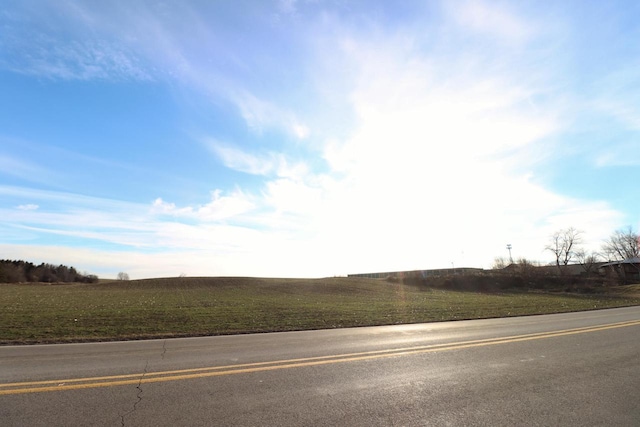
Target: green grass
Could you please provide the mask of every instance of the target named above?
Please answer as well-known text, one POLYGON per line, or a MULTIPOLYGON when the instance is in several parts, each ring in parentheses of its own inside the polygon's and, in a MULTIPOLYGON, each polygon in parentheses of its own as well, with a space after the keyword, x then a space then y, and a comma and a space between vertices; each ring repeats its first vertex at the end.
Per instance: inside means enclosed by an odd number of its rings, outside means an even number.
POLYGON ((630 288, 627 294, 621 296, 530 293, 486 293, 460 292, 422 288, 372 279, 348 278, 313 279, 203 278, 174 278, 92 284, 0 284, 0 343, 62 342, 226 334, 394 324, 511 316, 572 311, 640 304, 640 296, 630 288))

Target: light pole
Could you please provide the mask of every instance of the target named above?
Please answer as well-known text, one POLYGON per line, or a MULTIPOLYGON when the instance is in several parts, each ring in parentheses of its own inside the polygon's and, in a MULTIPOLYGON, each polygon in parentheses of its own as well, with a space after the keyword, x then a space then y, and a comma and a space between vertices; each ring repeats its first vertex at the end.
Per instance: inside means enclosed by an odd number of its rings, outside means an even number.
POLYGON ((507 244, 506 248, 507 248, 509 252, 509 256, 510 264, 513 264, 513 261, 511 253, 512 246, 511 244, 507 244))

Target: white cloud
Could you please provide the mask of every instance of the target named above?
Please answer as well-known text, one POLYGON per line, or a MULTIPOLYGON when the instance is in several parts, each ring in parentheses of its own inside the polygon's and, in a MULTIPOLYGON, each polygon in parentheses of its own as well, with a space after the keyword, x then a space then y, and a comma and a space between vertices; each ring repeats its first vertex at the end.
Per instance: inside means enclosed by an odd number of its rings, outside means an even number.
POLYGON ((466 29, 475 31, 479 33, 499 38, 501 41, 509 43, 520 42, 525 42, 532 37, 534 33, 531 22, 521 18, 515 13, 509 10, 507 4, 495 2, 496 1, 489 2, 477 0, 468 0, 460 2, 444 2, 448 10, 457 22, 466 29))
MULTIPOLYGON (((277 252, 281 259, 274 263, 274 258, 265 256, 267 248, 246 245, 247 250, 243 252, 225 250, 183 249, 169 249, 159 253, 154 253, 126 250, 110 250, 72 247, 57 245, 21 245, 0 243, 0 253, 9 254, 14 258, 28 260, 35 263, 43 262, 73 266, 80 271, 95 274, 102 278, 115 278, 118 272, 126 271, 132 279, 160 277, 176 277, 181 274, 193 277, 198 276, 222 276, 247 275, 248 266, 252 266, 250 274, 259 277, 282 277, 282 269, 287 264, 291 264, 292 277, 317 277, 323 270, 316 267, 313 271, 305 270, 306 265, 296 266, 301 254, 277 252)), ((256 241, 252 235, 251 242, 256 241)))
POLYGON ((637 166, 640 166, 640 142, 637 141, 638 136, 634 135, 629 137, 629 140, 622 142, 609 144, 595 157, 595 166, 600 167, 637 166))
MULTIPOLYGON (((550 191, 536 181, 533 166, 544 157, 531 156, 544 140, 555 135, 567 124, 560 103, 547 102, 542 109, 530 100, 548 92, 546 70, 539 74, 525 67, 512 69, 493 65, 490 52, 441 56, 420 50, 421 43, 403 34, 370 39, 336 33, 337 40, 350 40, 342 53, 334 51, 339 42, 327 43, 326 60, 346 75, 336 86, 350 88, 345 95, 357 121, 345 138, 328 138, 321 153, 331 168, 330 174, 314 172, 306 165, 293 177, 271 178, 264 182, 263 202, 274 210, 270 214, 260 213, 269 233, 296 229, 298 239, 288 237, 277 245, 278 253, 298 254, 294 248, 303 245, 305 255, 297 264, 313 271, 319 258, 336 273, 439 267, 455 265, 490 266, 493 258, 505 252, 506 242, 514 246, 514 256, 545 260, 544 246, 551 232, 570 226, 585 230, 593 249, 615 228, 621 219, 620 213, 604 202, 573 199, 550 191)), ((514 14, 485 5, 468 3, 467 18, 476 30, 524 42, 535 36, 531 26, 514 14), (500 28, 487 27, 479 17, 500 28)), ((268 176, 278 167, 278 153, 263 157, 235 149, 219 154, 228 167, 268 176)))
POLYGON ((251 130, 257 133, 261 133, 268 128, 272 128, 281 129, 300 140, 306 139, 310 134, 310 130, 294 113, 285 110, 272 103, 259 98, 255 95, 246 90, 232 92, 231 99, 238 107, 243 118, 251 130))
POLYGON ((229 145, 223 144, 217 141, 209 139, 206 143, 210 150, 220 158, 226 167, 235 170, 255 175, 267 175, 273 172, 276 166, 272 156, 259 156, 229 145))
POLYGON ((638 86, 640 83, 640 75, 637 73, 640 66, 640 61, 636 60, 618 67, 612 68, 594 82, 595 98, 589 102, 589 106, 597 110, 615 118, 627 127, 636 131, 640 130, 640 109, 637 104, 640 102, 640 90, 638 86))
POLYGON ((307 216, 312 216, 317 214, 323 199, 323 190, 320 188, 314 188, 300 181, 282 178, 267 182, 265 193, 265 201, 268 205, 273 207, 276 213, 286 212, 287 213, 303 213, 307 216))
MULTIPOLYGON (((275 129, 298 140, 304 140, 310 136, 309 126, 283 101, 267 100, 268 95, 262 94, 258 88, 250 88, 234 72, 224 73, 220 69, 230 67, 241 75, 257 65, 238 51, 241 47, 228 33, 224 16, 214 8, 209 11, 208 18, 192 5, 185 3, 177 7, 171 5, 139 3, 107 6, 74 2, 45 2, 38 11, 21 10, 16 18, 6 25, 6 37, 2 46, 6 59, 0 61, 0 66, 19 73, 65 80, 132 80, 145 81, 165 79, 182 84, 184 88, 208 94, 216 104, 223 98, 235 105, 251 131, 260 134, 269 129, 275 129)), ((286 2, 280 5, 283 12, 294 13, 296 2, 286 2)))
POLYGON ((296 6, 297 0, 278 0, 278 7, 280 11, 281 12, 285 14, 292 14, 296 12, 296 6))
POLYGON ((133 203, 116 200, 58 191, 41 190, 25 187, 5 185, 0 185, 0 196, 11 198, 44 201, 51 203, 55 203, 61 206, 74 207, 89 207, 97 211, 110 212, 126 212, 129 214, 135 214, 140 211, 141 205, 133 203))
POLYGON ((598 167, 635 166, 640 165, 640 116, 640 91, 638 87, 640 80, 637 70, 640 64, 637 60, 631 64, 606 74, 593 85, 596 93, 589 99, 584 102, 585 108, 597 121, 596 125, 585 119, 590 132, 600 132, 602 140, 600 149, 594 151, 593 163, 598 167))
POLYGON ((211 195, 212 200, 207 204, 198 208, 197 212, 197 216, 202 219, 212 221, 217 221, 225 219, 233 218, 251 211, 255 206, 250 197, 238 190, 227 196, 222 196, 221 190, 215 190, 211 195))
POLYGON ((189 207, 177 208, 175 204, 166 202, 159 198, 154 201, 151 208, 151 214, 157 214, 196 219, 202 221, 220 221, 235 218, 252 210, 255 206, 250 197, 238 190, 232 193, 228 196, 222 196, 221 190, 216 190, 211 193, 211 202, 197 207, 189 207))
POLYGON ((25 211, 30 211, 37 210, 39 207, 39 205, 35 204, 25 204, 17 206, 17 209, 25 211))
POLYGON ((310 129, 305 125, 294 121, 291 125, 291 130, 294 135, 300 140, 308 138, 310 135, 310 129))
POLYGON ((165 202, 162 198, 158 198, 153 201, 151 209, 151 213, 155 215, 167 215, 179 217, 193 217, 195 216, 193 207, 189 207, 177 208, 175 203, 165 202))
POLYGON ((235 146, 223 143, 211 138, 204 139, 205 146, 217 156, 227 168, 254 175, 270 176, 274 175, 278 177, 297 179, 303 179, 310 173, 308 165, 303 161, 297 161, 292 159, 288 159, 286 155, 282 153, 271 152, 261 153, 253 153, 235 146))
MULTIPOLYGON (((418 43, 373 40, 369 44, 361 40, 352 42, 348 56, 357 56, 351 64, 351 79, 357 83, 349 95, 358 122, 348 138, 327 140, 323 155, 335 173, 337 184, 325 187, 313 200, 321 200, 321 205, 305 202, 319 211, 316 215, 309 213, 309 222, 319 229, 313 247, 325 249, 334 263, 349 271, 360 270, 367 271, 446 266, 462 263, 488 267, 510 241, 515 247, 514 254, 540 260, 547 259, 543 249, 549 235, 557 229, 572 226, 586 230, 595 248, 620 220, 622 216, 606 203, 572 199, 549 191, 536 181, 532 172, 537 158, 521 154, 536 151, 535 147, 564 127, 562 112, 549 103, 542 109, 531 106, 530 97, 545 91, 543 80, 531 76, 531 69, 500 70, 488 64, 487 69, 454 66, 466 63, 487 64, 484 58, 440 58, 420 52, 418 43)), ((338 62, 334 51, 331 60, 338 62)))
POLYGON ((122 47, 103 40, 88 39, 67 41, 63 43, 52 37, 41 34, 37 34, 29 36, 30 46, 25 40, 13 46, 12 58, 11 62, 5 62, 4 66, 15 72, 55 79, 72 80, 92 80, 96 79, 113 80, 152 80, 151 76, 134 53, 122 47))
POLYGON ((19 178, 30 182, 45 183, 50 184, 59 181, 61 174, 56 171, 41 166, 31 161, 27 160, 21 158, 0 153, 0 175, 6 175, 19 178))
MULTIPOLYGON (((239 146, 209 138, 204 143, 226 167, 263 178, 260 188, 237 188, 232 191, 215 190, 204 203, 184 206, 159 198, 151 203, 128 203, 69 194, 0 186, 0 193, 13 201, 6 206, 28 206, 38 201, 40 209, 0 209, 4 225, 76 239, 87 246, 118 245, 115 251, 38 246, 4 245, 0 248, 27 259, 65 255, 60 261, 99 272, 127 270, 134 278, 186 274, 309 276, 464 265, 486 267, 512 243, 514 257, 545 259, 544 247, 551 232, 570 226, 581 229, 594 247, 618 225, 622 215, 605 202, 573 199, 545 188, 537 179, 529 153, 539 151, 540 141, 553 137, 568 126, 561 107, 548 99, 547 64, 530 67, 539 57, 520 62, 521 52, 492 52, 497 46, 526 43, 539 37, 533 24, 509 8, 486 2, 462 2, 444 6, 456 24, 423 35, 377 27, 375 31, 341 27, 342 20, 323 13, 319 31, 310 64, 299 58, 296 65, 316 72, 317 91, 327 97, 315 108, 340 125, 325 130, 303 113, 305 105, 288 105, 284 98, 230 73, 221 78, 220 68, 246 71, 250 66, 224 48, 220 38, 189 8, 166 16, 143 6, 134 7, 142 13, 122 14, 123 21, 95 19, 100 14, 77 5, 79 19, 99 25, 96 31, 127 41, 120 47, 94 40, 63 45, 54 55, 65 60, 59 65, 43 52, 34 61, 43 71, 62 78, 102 78, 109 75, 144 78, 145 67, 139 66, 134 52, 192 90, 204 91, 219 103, 222 98, 234 105, 253 137, 277 131, 301 141, 296 148, 308 155, 306 159, 259 146, 239 146), (479 34, 483 41, 467 51, 445 41, 453 33, 473 44, 479 34), (548 100, 535 107, 531 101, 539 95, 548 100), (342 121, 345 111, 352 115, 353 122, 342 121), (316 159, 322 155, 328 170, 316 159), (195 31, 184 31, 187 21, 195 31)), ((27 161, 22 164, 0 157, 0 168, 6 173, 24 176, 38 172, 27 161)), ((615 116, 634 124, 634 103, 606 105, 615 116)), ((602 160, 603 164, 620 163, 621 156, 602 160)))

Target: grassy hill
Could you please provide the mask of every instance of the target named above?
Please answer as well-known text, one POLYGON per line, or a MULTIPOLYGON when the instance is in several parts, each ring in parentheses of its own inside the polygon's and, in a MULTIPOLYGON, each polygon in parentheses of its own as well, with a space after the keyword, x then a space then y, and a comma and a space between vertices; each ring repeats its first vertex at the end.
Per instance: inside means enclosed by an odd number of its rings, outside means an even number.
POLYGON ((473 292, 394 283, 379 279, 352 278, 298 279, 230 278, 174 278, 108 282, 92 284, 0 284, 0 343, 72 342, 77 341, 152 338, 299 330, 439 321, 524 315, 582 310, 640 304, 640 297, 635 287, 621 288, 619 293, 606 295, 598 294, 580 295, 576 294, 514 291, 473 292))

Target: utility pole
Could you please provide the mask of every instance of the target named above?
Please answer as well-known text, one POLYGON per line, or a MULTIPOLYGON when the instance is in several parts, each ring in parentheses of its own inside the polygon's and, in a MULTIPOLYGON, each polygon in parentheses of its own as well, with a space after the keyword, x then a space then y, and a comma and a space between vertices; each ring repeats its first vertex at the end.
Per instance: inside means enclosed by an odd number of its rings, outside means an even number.
POLYGON ((509 256, 510 264, 513 264, 513 261, 511 252, 512 246, 511 244, 507 244, 506 248, 507 248, 509 252, 509 256))

